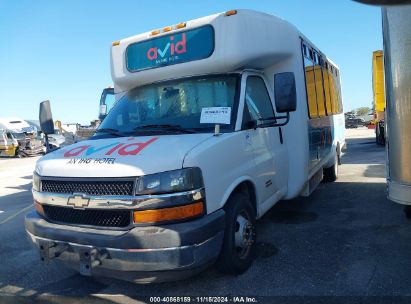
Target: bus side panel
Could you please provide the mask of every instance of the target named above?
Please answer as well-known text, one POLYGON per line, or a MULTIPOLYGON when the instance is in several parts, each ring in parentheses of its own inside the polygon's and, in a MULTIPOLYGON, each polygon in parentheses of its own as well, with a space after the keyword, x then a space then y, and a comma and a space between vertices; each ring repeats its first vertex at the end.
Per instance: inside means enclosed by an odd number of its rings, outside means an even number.
POLYGON ((328 158, 332 148, 335 129, 333 123, 333 116, 325 116, 320 118, 310 119, 308 123, 309 150, 309 175, 313 174, 312 170, 316 167, 319 163, 328 158))
POLYGON ((307 109, 309 148, 309 159, 308 164, 309 172, 308 176, 310 177, 323 168, 327 168, 331 166, 335 163, 335 153, 338 142, 342 148, 345 141, 344 134, 345 126, 343 120, 341 121, 343 111, 340 80, 338 68, 331 63, 326 56, 314 48, 303 40, 302 43, 302 51, 303 65, 305 77, 305 85, 307 94, 307 109))
POLYGON ((345 114, 341 113, 333 116, 333 140, 336 147, 337 143, 340 145, 340 150, 342 150, 345 145, 345 120, 344 115, 345 114))

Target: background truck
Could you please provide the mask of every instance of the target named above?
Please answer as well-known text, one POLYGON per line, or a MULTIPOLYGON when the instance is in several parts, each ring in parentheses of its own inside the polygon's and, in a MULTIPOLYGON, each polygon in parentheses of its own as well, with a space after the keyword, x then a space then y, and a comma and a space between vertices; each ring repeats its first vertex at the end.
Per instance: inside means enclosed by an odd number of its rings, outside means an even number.
POLYGON ((398 203, 405 205, 405 211, 407 216, 411 216, 411 89, 411 30, 411 5, 404 5, 402 6, 388 6, 383 8, 382 12, 383 16, 384 60, 387 106, 386 109, 388 165, 388 174, 387 178, 388 188, 388 198, 398 203))
POLYGON ((387 180, 388 198, 396 203, 403 204, 407 217, 411 217, 411 98, 411 30, 411 1, 407 0, 355 0, 367 4, 382 5, 382 23, 384 58, 384 69, 386 104, 385 120, 386 128, 385 132, 386 136, 387 162, 387 180))
POLYGON ((90 125, 86 126, 76 123, 63 124, 60 120, 55 121, 55 126, 56 130, 54 134, 49 135, 50 144, 57 147, 68 145, 87 139, 93 135, 100 124, 104 119, 115 103, 115 97, 114 88, 108 87, 103 89, 99 102, 99 114, 98 119, 91 121, 90 125), (57 146, 55 138, 57 133, 59 138, 61 137, 64 139, 63 142, 59 142, 57 146))
POLYGON ((379 145, 385 145, 385 107, 384 72, 384 64, 383 51, 379 50, 373 52, 372 64, 373 98, 374 116, 375 125, 376 143, 379 145))

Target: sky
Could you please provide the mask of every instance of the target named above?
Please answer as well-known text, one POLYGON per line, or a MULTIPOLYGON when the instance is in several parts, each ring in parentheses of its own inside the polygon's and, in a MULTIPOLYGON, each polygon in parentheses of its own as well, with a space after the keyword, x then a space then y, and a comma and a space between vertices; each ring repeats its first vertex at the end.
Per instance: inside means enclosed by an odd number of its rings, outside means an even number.
POLYGON ((0 117, 16 116, 25 119, 38 119, 39 103, 44 100, 50 100, 54 118, 66 123, 77 122, 87 124, 98 117, 99 101, 102 89, 112 84, 110 69, 110 48, 112 42, 144 32, 219 12, 235 9, 248 8, 279 16, 292 23, 322 51, 340 67, 343 99, 345 111, 364 106, 372 107, 372 76, 371 72, 372 52, 382 48, 381 13, 379 8, 365 5, 349 0, 209 0, 205 1, 193 0, 157 1, 125 0, 58 0, 0 0, 0 117))

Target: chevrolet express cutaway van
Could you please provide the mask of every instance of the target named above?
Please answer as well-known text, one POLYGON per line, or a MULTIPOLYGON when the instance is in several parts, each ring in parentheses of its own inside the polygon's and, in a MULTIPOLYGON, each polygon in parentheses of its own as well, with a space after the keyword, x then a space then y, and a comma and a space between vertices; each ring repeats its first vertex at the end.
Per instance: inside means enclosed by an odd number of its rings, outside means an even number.
MULTIPOLYGON (((179 279, 200 271, 216 262, 219 270, 232 274, 242 273, 250 267, 256 248, 256 220, 265 214, 276 202, 310 194, 322 180, 334 181, 337 177, 341 153, 344 143, 344 120, 338 67, 292 25, 277 17, 249 10, 234 10, 166 27, 114 42, 111 51, 111 70, 117 101, 94 135, 88 140, 48 153, 37 162, 33 178, 33 196, 36 210, 26 215, 25 224, 28 235, 39 250, 42 260, 56 259, 86 275, 107 276, 139 282, 150 282, 179 279)), ((44 110, 42 125, 52 125, 51 114, 44 110)))

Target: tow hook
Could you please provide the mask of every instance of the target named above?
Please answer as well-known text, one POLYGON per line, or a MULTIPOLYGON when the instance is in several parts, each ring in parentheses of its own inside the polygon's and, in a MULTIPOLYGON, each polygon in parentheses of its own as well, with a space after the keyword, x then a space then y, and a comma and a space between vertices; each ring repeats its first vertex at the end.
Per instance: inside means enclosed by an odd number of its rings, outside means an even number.
POLYGON ((42 241, 39 242, 40 257, 43 262, 47 263, 52 259, 60 256, 64 251, 68 249, 68 245, 66 244, 58 244, 54 242, 42 241))
POLYGON ((95 248, 83 248, 85 249, 80 249, 79 253, 80 259, 80 274, 86 276, 92 276, 92 269, 97 266, 101 265, 103 260, 108 257, 108 253, 103 251, 104 252, 100 252, 95 248))

